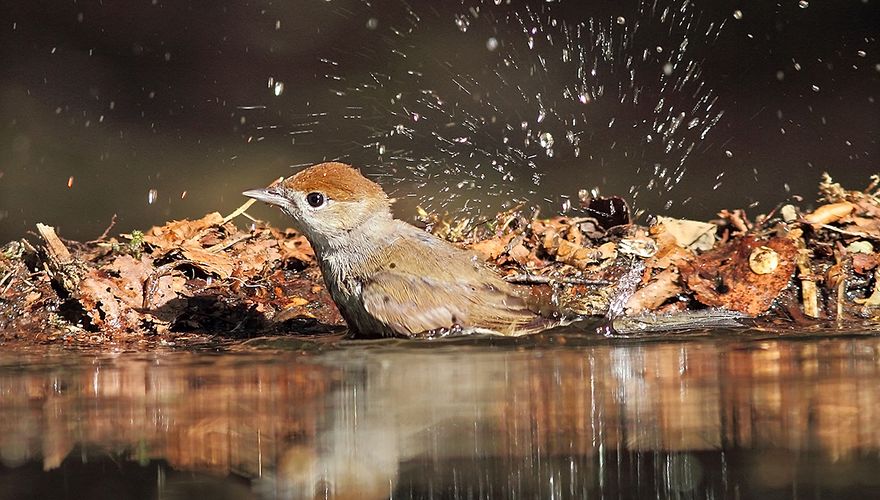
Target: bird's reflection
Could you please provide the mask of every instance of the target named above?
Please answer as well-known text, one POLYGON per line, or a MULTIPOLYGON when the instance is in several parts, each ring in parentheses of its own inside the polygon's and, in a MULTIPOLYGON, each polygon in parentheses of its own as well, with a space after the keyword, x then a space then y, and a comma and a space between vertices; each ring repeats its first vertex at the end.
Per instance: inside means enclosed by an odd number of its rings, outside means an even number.
POLYGON ((250 478, 253 492, 266 498, 509 497, 576 497, 596 493, 631 496, 642 490, 724 495, 743 488, 789 488, 795 483, 821 489, 833 475, 799 473, 848 465, 843 472, 871 485, 866 459, 875 465, 880 443, 880 367, 877 363, 880 340, 869 336, 819 340, 745 342, 712 340, 543 346, 531 345, 353 345, 312 355, 283 351, 218 355, 190 353, 104 357, 72 356, 26 360, 0 357, 0 458, 6 471, 40 460, 47 474, 71 460, 165 460, 174 469, 250 478))

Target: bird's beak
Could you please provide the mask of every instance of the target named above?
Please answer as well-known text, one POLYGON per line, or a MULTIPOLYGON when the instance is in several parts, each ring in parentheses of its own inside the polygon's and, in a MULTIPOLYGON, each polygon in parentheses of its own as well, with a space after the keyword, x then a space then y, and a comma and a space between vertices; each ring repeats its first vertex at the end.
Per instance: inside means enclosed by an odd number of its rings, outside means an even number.
POLYGON ((283 206, 287 205, 288 201, 276 187, 268 187, 270 188, 257 189, 245 191, 242 193, 243 195, 272 205, 283 206))

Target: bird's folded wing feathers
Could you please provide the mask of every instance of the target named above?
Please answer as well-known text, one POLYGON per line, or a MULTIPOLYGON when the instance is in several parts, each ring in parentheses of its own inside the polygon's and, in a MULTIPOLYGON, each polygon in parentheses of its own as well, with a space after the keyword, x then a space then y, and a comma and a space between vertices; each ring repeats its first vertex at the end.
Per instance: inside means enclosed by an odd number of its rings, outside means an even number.
POLYGON ((400 325, 407 330, 397 333, 409 335, 447 328, 457 325, 463 328, 478 328, 491 330, 506 334, 514 334, 517 328, 530 322, 535 316, 526 306, 521 298, 492 286, 475 286, 467 283, 441 284, 426 277, 387 271, 379 274, 364 284, 362 298, 366 310, 378 320, 390 325, 400 325))

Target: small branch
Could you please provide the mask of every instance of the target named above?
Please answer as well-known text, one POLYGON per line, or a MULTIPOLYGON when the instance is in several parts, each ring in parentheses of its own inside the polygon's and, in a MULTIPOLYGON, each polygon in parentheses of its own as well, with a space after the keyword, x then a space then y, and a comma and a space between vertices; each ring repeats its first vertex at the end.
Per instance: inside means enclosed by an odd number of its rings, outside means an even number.
POLYGON ((101 242, 107 238, 112 228, 116 225, 117 221, 117 214, 113 214, 111 221, 107 228, 103 232, 97 239, 87 242, 88 243, 97 243, 101 242))
POLYGON ((552 277, 526 274, 517 274, 504 277, 506 281, 516 284, 554 284, 556 283, 572 285, 603 286, 610 285, 610 282, 606 280, 590 280, 581 278, 563 277, 556 278, 552 277))
POLYGON ((867 233, 848 231, 825 224, 821 224, 819 227, 843 234, 849 236, 863 238, 867 239, 880 240, 880 237, 867 233))
POLYGON ((206 251, 213 253, 221 251, 233 246, 238 243, 247 240, 255 236, 250 233, 234 239, 228 241, 224 241, 207 248, 206 251))
POLYGON ((231 213, 223 218, 222 225, 237 217, 245 213, 247 209, 248 209, 258 200, 250 199, 247 201, 231 213))

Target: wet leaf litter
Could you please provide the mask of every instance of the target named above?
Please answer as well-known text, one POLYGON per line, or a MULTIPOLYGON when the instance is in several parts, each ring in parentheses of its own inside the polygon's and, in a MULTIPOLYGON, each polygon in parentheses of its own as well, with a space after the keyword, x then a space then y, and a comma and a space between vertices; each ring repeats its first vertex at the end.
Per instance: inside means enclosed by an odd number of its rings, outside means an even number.
MULTIPOLYGON (((789 202, 751 220, 744 210, 723 210, 715 221, 697 221, 659 217, 647 225, 633 224, 622 198, 581 199, 583 216, 541 218, 518 207, 485 221, 452 220, 422 211, 418 216, 425 229, 472 251, 508 280, 551 298, 550 303, 569 314, 606 318, 612 329, 668 332, 743 321, 776 329, 821 327, 875 329, 880 311, 880 200, 876 175, 864 190, 846 190, 826 175, 820 184, 817 208, 806 210, 789 202)), ((247 203, 226 217, 214 212, 199 219, 173 221, 148 230, 86 242, 64 241, 51 226, 38 223, 36 237, 7 243, 0 254, 0 341, 5 343, 97 346, 118 344, 187 345, 215 338, 238 339, 269 335, 311 335, 342 331, 345 325, 326 290, 308 242, 294 230, 279 230, 257 221, 244 228, 236 220, 247 216, 247 203)))

